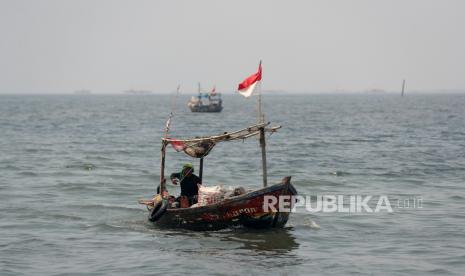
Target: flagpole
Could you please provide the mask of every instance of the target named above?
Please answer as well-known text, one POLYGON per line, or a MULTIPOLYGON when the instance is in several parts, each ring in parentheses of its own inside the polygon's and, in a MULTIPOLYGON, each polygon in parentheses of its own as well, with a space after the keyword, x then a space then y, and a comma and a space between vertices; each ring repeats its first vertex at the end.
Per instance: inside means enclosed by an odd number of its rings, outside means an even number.
MULTIPOLYGON (((265 131, 264 126, 260 128, 260 133, 259 140, 261 149, 262 157, 262 166, 263 186, 267 188, 267 169, 266 150, 265 131)), ((258 90, 258 123, 264 123, 264 113, 263 115, 262 110, 261 87, 261 80, 258 85, 259 85, 258 90)), ((261 60, 260 63, 261 65, 261 60)))
POLYGON ((262 108, 261 91, 261 82, 260 84, 259 82, 258 87, 259 85, 257 103, 258 116, 257 121, 258 123, 262 123, 263 122, 262 117, 262 108))
POLYGON ((161 157, 160 176, 160 189, 159 194, 162 195, 164 194, 162 193, 166 190, 165 185, 165 177, 164 173, 165 169, 166 149, 166 145, 167 145, 165 141, 162 141, 161 153, 161 157))

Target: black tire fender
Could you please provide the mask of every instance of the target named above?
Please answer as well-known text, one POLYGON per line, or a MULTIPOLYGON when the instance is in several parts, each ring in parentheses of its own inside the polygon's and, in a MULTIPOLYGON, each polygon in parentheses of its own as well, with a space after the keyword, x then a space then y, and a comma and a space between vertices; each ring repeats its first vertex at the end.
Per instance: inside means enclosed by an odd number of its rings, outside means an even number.
POLYGON ((168 201, 165 199, 163 199, 152 209, 149 216, 149 220, 153 222, 158 221, 163 215, 166 211, 168 206, 168 201))

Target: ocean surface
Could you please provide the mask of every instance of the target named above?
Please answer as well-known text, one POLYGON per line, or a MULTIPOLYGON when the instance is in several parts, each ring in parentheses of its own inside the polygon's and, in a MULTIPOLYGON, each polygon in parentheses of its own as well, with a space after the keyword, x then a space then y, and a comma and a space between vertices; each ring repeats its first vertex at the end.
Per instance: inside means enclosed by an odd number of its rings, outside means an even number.
MULTIPOLYGON (((159 180, 160 140, 169 112, 173 112, 171 137, 182 137, 220 133, 242 128, 256 121, 256 101, 235 95, 224 95, 224 112, 217 114, 192 114, 185 105, 191 95, 68 95, 0 96, 0 275, 153 275, 157 274, 200 275, 315 275, 406 275, 465 274, 465 95, 419 95, 360 94, 356 95, 263 95, 266 119, 283 128, 267 139, 269 182, 277 184, 283 176, 292 175, 292 182, 301 195, 360 195, 387 196, 394 212, 369 213, 309 212, 303 208, 292 214, 286 228, 263 231, 239 229, 206 232, 160 229, 148 222, 146 209, 136 200, 151 197, 159 180), (421 206, 405 206, 406 200, 421 202, 421 206)), ((246 141, 218 144, 205 160, 204 181, 208 186, 219 184, 252 188, 261 188, 260 152, 256 138, 246 141)), ((167 158, 167 173, 179 171, 183 163, 193 162, 197 169, 198 161, 170 149, 167 158)), ((179 193, 177 186, 168 185, 170 193, 179 193)))

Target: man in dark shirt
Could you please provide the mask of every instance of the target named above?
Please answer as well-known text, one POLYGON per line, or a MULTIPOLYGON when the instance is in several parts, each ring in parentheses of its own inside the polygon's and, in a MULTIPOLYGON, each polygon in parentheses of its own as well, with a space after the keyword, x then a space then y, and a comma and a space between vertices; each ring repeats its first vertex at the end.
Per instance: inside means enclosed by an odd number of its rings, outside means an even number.
POLYGON ((170 177, 173 184, 176 185, 178 184, 178 180, 180 181, 181 189, 181 196, 185 196, 188 197, 190 205, 197 203, 198 189, 198 185, 196 184, 201 184, 200 178, 194 174, 194 168, 192 164, 188 163, 183 166, 181 173, 172 173, 170 177))

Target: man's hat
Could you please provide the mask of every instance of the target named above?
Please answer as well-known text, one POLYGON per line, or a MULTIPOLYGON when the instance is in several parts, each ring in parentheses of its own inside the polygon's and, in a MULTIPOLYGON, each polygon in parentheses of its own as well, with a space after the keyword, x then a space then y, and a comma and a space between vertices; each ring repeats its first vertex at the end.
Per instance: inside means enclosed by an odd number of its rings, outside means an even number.
POLYGON ((183 169, 188 168, 193 169, 194 167, 192 163, 187 163, 183 165, 183 169))
POLYGON ((185 164, 184 164, 182 169, 181 171, 181 175, 184 175, 184 171, 187 170, 188 172, 186 173, 194 173, 194 167, 191 163, 187 163, 185 164))

